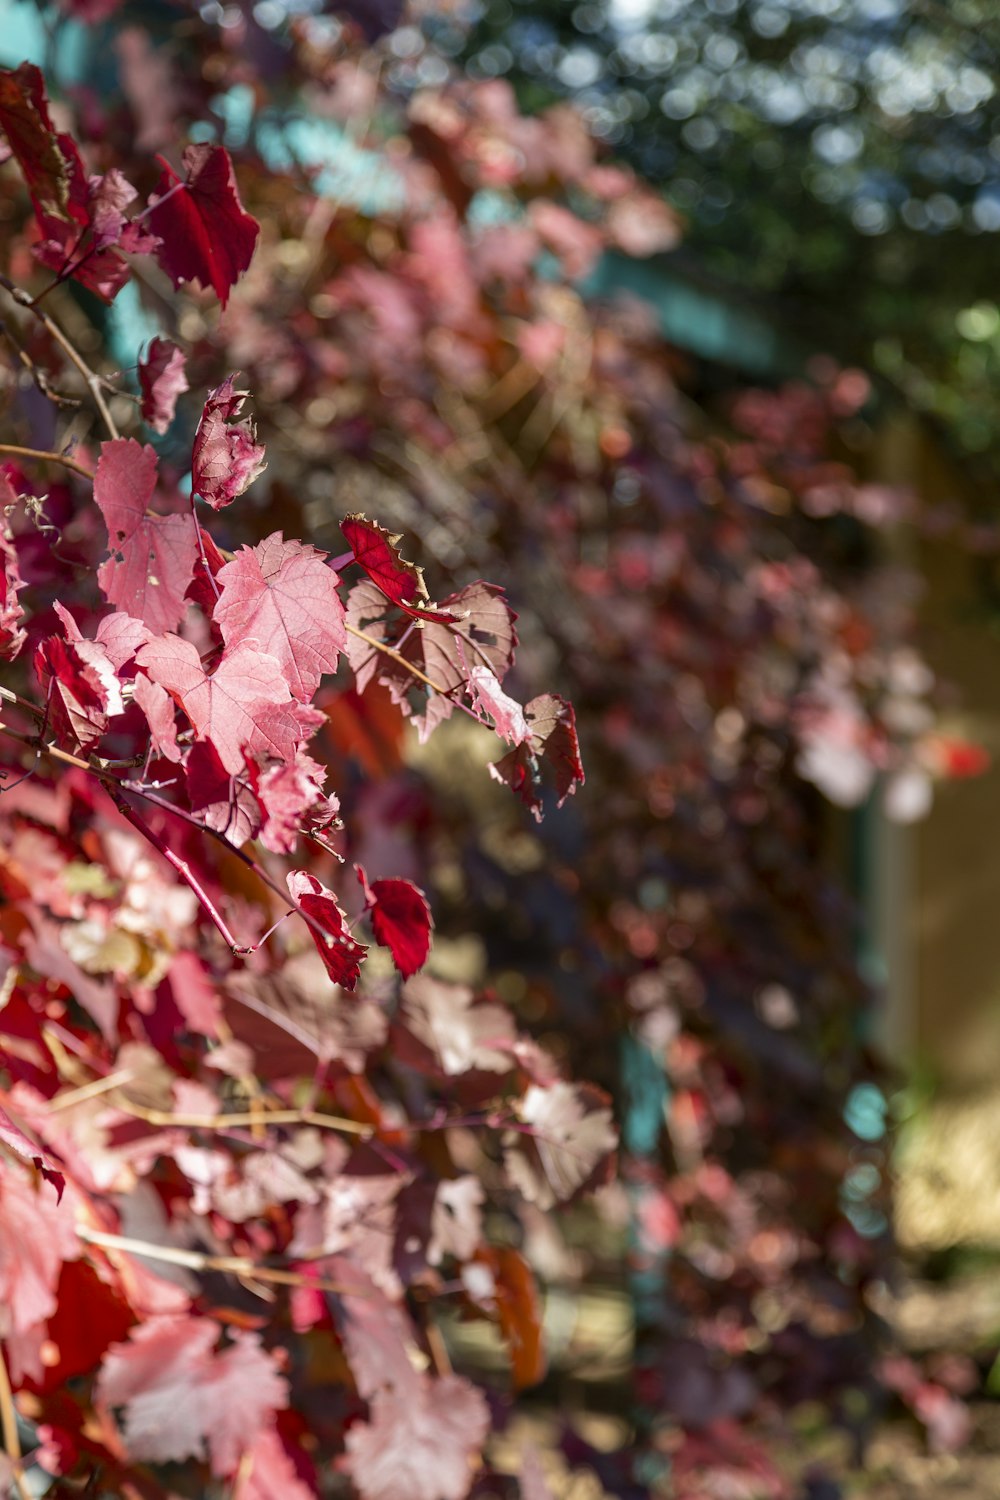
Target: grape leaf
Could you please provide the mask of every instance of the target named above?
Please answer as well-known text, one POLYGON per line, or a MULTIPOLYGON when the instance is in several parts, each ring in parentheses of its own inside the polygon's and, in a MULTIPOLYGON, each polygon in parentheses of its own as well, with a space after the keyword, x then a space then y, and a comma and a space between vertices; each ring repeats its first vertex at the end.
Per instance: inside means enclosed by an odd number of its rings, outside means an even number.
POLYGON ((245 641, 225 651, 212 676, 206 673, 193 643, 167 633, 151 641, 137 653, 136 662, 156 682, 173 695, 187 715, 199 738, 211 740, 227 773, 234 774, 245 769, 245 752, 273 755, 276 759, 294 759, 301 731, 297 738, 295 718, 275 716, 267 710, 287 702, 291 695, 276 659, 259 651, 254 641, 245 641))
POLYGON ((347 623, 374 640, 390 645, 404 660, 397 662, 357 635, 349 635, 346 652, 361 692, 374 677, 384 684, 404 713, 413 717, 422 741, 454 711, 455 695, 467 687, 471 671, 478 665, 486 665, 500 682, 513 663, 517 642, 514 614, 499 588, 479 580, 446 597, 441 605, 449 611, 450 624, 427 620, 415 631, 406 617, 389 620, 384 597, 376 585, 366 579, 352 588, 348 597, 347 623), (418 681, 406 667, 409 661, 442 691, 437 693, 418 681))
POLYGON ((478 714, 485 714, 492 718, 495 732, 510 744, 518 746, 528 739, 531 732, 521 705, 505 693, 493 673, 486 666, 474 665, 469 675, 469 690, 473 708, 478 714))
POLYGON ((130 438, 103 443, 94 482, 94 495, 108 530, 111 556, 98 569, 98 582, 108 600, 139 619, 156 635, 174 629, 186 609, 184 596, 193 575, 197 549, 194 525, 189 515, 152 515, 148 510, 156 485, 157 459, 153 449, 130 438))
POLYGON ((32 1164, 46 1181, 50 1182, 56 1190, 57 1202, 61 1201, 65 1186, 65 1178, 63 1174, 42 1151, 39 1147, 20 1130, 4 1109, 0 1105, 0 1143, 22 1159, 32 1164))
POLYGON ((133 1329, 127 1340, 109 1347, 98 1378, 98 1398, 108 1406, 124 1408, 124 1438, 132 1458, 166 1462, 209 1456, 215 1475, 232 1475, 276 1410, 287 1406, 287 1384, 253 1332, 235 1331, 232 1344, 221 1352, 214 1350, 219 1327, 213 1320, 192 1316, 155 1316, 133 1329))
POLYGON ((53 635, 40 643, 35 652, 35 667, 47 696, 49 728, 58 736, 72 739, 82 749, 87 750, 95 746, 108 727, 108 719, 123 712, 124 705, 117 675, 103 647, 81 638, 66 640, 53 635))
POLYGON ((423 1376, 414 1388, 379 1390, 370 1400, 370 1422, 352 1425, 346 1436, 346 1467, 364 1500, 465 1500, 473 1479, 472 1460, 478 1454, 489 1427, 489 1412, 484 1396, 461 1377, 450 1375, 434 1381, 423 1376))
POLYGON ((82 165, 76 145, 69 136, 56 133, 51 121, 43 76, 35 65, 24 61, 17 69, 0 69, 0 124, 23 173, 38 215, 68 217, 73 176, 76 171, 82 176, 82 165))
POLYGON ((207 827, 223 835, 237 849, 257 835, 260 824, 260 811, 257 801, 245 780, 226 771, 213 742, 196 742, 188 753, 185 766, 185 776, 192 813, 207 827))
POLYGON ((509 1072, 514 1064, 509 1048, 517 1037, 511 1015, 497 1004, 477 1002, 473 990, 467 986, 451 983, 425 976, 408 980, 402 992, 401 1020, 407 1031, 428 1050, 432 1066, 451 1076, 475 1070, 497 1073, 509 1072))
POLYGON ((532 1083, 518 1108, 521 1121, 532 1128, 532 1134, 512 1136, 504 1155, 508 1177, 530 1202, 545 1210, 566 1201, 594 1179, 602 1167, 608 1167, 617 1142, 608 1098, 593 1086, 560 1081, 545 1089, 532 1083))
POLYGON ((397 878, 375 880, 370 886, 362 866, 355 867, 363 891, 366 905, 370 912, 373 931, 377 942, 390 950, 396 968, 406 979, 416 973, 426 961, 429 951, 433 922, 427 898, 421 890, 408 880, 397 878))
POLYGON ((508 785, 530 809, 537 822, 542 819, 542 769, 548 767, 554 778, 559 807, 585 781, 572 705, 558 695, 541 695, 527 704, 524 713, 530 733, 528 738, 490 767, 491 776, 508 785))
POLYGON ((343 604, 337 591, 337 577, 316 548, 294 541, 285 542, 281 532, 275 532, 258 546, 241 548, 216 576, 221 592, 213 616, 227 644, 252 635, 263 650, 278 659, 294 697, 307 701, 313 696, 324 673, 334 673, 346 641, 343 604))
POLYGON ((161 242, 156 255, 176 288, 182 281, 198 281, 204 288, 213 288, 225 308, 233 285, 250 265, 259 232, 258 222, 242 208, 229 153, 222 147, 203 144, 186 147, 182 159, 186 175, 183 181, 161 157, 162 171, 150 215, 151 226, 161 242))
POLYGON ((335 895, 308 871, 297 869, 288 873, 286 881, 292 899, 327 935, 326 941, 312 924, 309 929, 332 982, 351 990, 355 989, 360 973, 360 966, 367 951, 366 946, 355 941, 349 931, 345 914, 338 905, 335 895))
POLYGON ((276 853, 291 853, 303 825, 315 828, 329 825, 337 817, 338 803, 322 794, 325 769, 301 750, 294 761, 273 763, 262 769, 254 760, 249 763, 250 784, 264 816, 259 836, 264 846, 276 853))
POLYGON ((453 619, 450 613, 427 608, 414 603, 428 598, 421 568, 403 559, 396 545, 400 538, 376 523, 370 522, 361 514, 347 516, 341 524, 341 530, 353 552, 353 559, 368 575, 382 594, 411 617, 446 623, 453 619))
POLYGON ((249 420, 238 421, 248 393, 234 390, 234 378, 231 374, 223 383, 209 394, 195 436, 192 455, 192 487, 215 511, 223 508, 244 492, 266 467, 263 446, 257 444, 254 426, 249 420))
POLYGON ((183 352, 169 340, 155 337, 145 357, 138 361, 138 374, 141 397, 141 409, 143 420, 158 434, 165 434, 173 420, 178 396, 189 389, 185 371, 185 358, 183 352))
POLYGON ((17 554, 8 528, 4 526, 0 531, 0 551, 3 561, 3 570, 0 574, 0 656, 10 659, 16 657, 24 644, 27 635, 22 624, 24 612, 17 595, 25 586, 20 575, 17 554))
POLYGON ((81 1252, 68 1206, 59 1207, 49 1193, 38 1193, 22 1169, 0 1160, 0 1337, 25 1333, 50 1316, 57 1306, 55 1293, 62 1261, 78 1258, 81 1252))
POLYGON ((139 671, 135 677, 133 687, 133 701, 145 715, 149 729, 152 747, 155 754, 175 763, 181 760, 182 754, 177 739, 176 712, 173 701, 165 689, 139 671))

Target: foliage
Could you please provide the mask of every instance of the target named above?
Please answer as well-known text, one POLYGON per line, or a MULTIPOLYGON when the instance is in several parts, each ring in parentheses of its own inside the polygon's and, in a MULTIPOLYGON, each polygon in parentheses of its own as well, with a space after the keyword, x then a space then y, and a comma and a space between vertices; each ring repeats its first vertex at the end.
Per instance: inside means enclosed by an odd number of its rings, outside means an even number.
POLYGON ((142 29, 122 10, 116 34, 124 94, 76 92, 73 136, 58 132, 36 71, 3 75, 4 127, 28 194, 5 222, 6 365, 5 734, 0 927, 6 961, 0 1137, 17 1155, 0 1166, 4 1351, 46 1473, 113 1492, 306 1496, 353 1484, 364 1500, 463 1500, 508 1402, 451 1369, 440 1329, 456 1314, 498 1327, 514 1391, 544 1376, 538 1280, 571 1284, 607 1266, 562 1206, 600 1185, 588 1224, 634 1234, 628 1269, 642 1305, 637 1432, 614 1484, 639 1486, 670 1460, 678 1495, 740 1481, 777 1497, 788 1489, 760 1434, 805 1397, 863 1428, 876 1401, 869 1285, 885 1273, 883 1141, 861 1121, 859 1099, 881 1100, 866 1050, 856 917, 823 866, 819 788, 852 806, 879 784, 910 814, 953 751, 934 731, 930 676, 909 645, 909 580, 877 560, 876 532, 907 506, 828 457, 832 428, 864 403, 865 380, 820 368, 818 387, 740 395, 722 424, 692 411, 640 306, 587 307, 573 282, 607 245, 646 255, 675 241, 677 221, 631 173, 602 163, 576 114, 521 117, 506 86, 444 79, 400 102, 352 26, 308 18, 269 28, 243 12, 142 29), (335 160, 363 151, 356 183, 296 151, 302 123, 319 120, 335 160), (114 311, 130 298, 158 323, 153 341, 122 354, 114 311), (612 1111, 612 1089, 629 1125, 623 1177, 611 1181, 612 1111))
MULTIPOLYGON (((995 9, 979 0, 901 4, 854 0, 683 0, 600 0, 532 5, 492 0, 468 31, 457 16, 427 9, 428 54, 460 51, 480 76, 508 76, 533 110, 564 96, 578 100, 591 129, 663 191, 689 222, 690 274, 714 273, 720 288, 752 288, 768 298, 778 321, 792 317, 811 339, 844 360, 863 362, 911 406, 939 417, 961 449, 995 468, 997 433, 994 403, 1000 328, 992 269, 1000 220, 997 69, 1000 40, 995 9)), ((420 55, 401 59, 399 67, 420 70, 420 55)))

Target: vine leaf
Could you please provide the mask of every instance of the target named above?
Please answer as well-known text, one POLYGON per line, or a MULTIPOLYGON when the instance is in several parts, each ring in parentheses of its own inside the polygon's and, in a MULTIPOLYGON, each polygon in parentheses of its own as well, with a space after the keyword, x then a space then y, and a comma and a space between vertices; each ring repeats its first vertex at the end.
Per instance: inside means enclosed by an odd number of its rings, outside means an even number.
POLYGON ((389 949, 396 968, 405 979, 413 975, 425 964, 430 948, 433 920, 427 899, 423 892, 410 881, 400 878, 377 879, 370 884, 362 867, 355 866, 370 915, 374 934, 378 944, 389 949))
POLYGON ((234 390, 233 375, 209 394, 195 435, 192 458, 192 487, 216 512, 227 505, 246 490, 265 468, 264 447, 256 443, 255 429, 249 420, 238 421, 248 393, 234 390))
POLYGON ((185 593, 193 577, 198 547, 190 517, 179 514, 163 516, 148 511, 156 487, 157 459, 154 449, 129 438, 103 443, 94 482, 94 496, 108 529, 110 556, 98 569, 98 582, 108 601, 140 619, 154 634, 172 631, 186 610, 185 593))
POLYGON ((307 870, 298 869, 290 871, 286 878, 289 893, 299 909, 312 919, 327 935, 326 940, 311 924, 310 931, 331 980, 350 991, 356 987, 360 973, 360 966, 367 951, 366 945, 358 943, 350 934, 345 913, 341 909, 334 894, 307 870))
POLYGON ((183 154, 184 180, 160 157, 163 170, 151 208, 150 223, 160 242, 156 256, 176 288, 184 281, 198 281, 204 288, 212 288, 225 308, 233 286, 250 265, 259 232, 259 224, 242 206, 229 153, 220 145, 200 144, 187 147, 183 154))

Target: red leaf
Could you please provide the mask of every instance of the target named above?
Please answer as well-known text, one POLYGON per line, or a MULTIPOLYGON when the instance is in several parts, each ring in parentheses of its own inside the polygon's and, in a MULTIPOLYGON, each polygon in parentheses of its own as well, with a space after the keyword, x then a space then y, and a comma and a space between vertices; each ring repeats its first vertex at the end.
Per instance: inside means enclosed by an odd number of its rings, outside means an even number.
POLYGON ((529 808, 538 822, 542 820, 541 782, 543 765, 547 765, 553 774, 559 806, 585 781, 572 705, 558 695, 542 695, 528 703, 524 712, 530 732, 529 738, 489 768, 494 778, 509 785, 529 808))
MULTIPOLYGON (((53 635, 40 643, 35 654, 35 668, 47 694, 49 728, 59 738, 75 740, 81 749, 88 749, 95 745, 107 729, 109 718, 122 713, 124 705, 116 672, 103 647, 82 637, 68 615, 71 639, 65 640, 53 635)), ((66 613, 57 601, 56 611, 66 613)))
POLYGON ((482 1394, 461 1377, 450 1375, 434 1381, 424 1377, 412 1386, 382 1390, 371 1397, 369 1422, 351 1426, 346 1436, 346 1467, 364 1500, 464 1500, 473 1481, 472 1459, 478 1454, 489 1428, 489 1410, 482 1394))
POLYGON ((212 1320, 191 1316, 155 1316, 132 1330, 127 1341, 110 1346, 98 1379, 98 1398, 110 1407, 124 1407, 124 1436, 131 1458, 165 1463, 209 1455, 214 1474, 231 1476, 277 1410, 287 1406, 287 1384, 253 1332, 235 1332, 232 1344, 220 1353, 214 1350, 219 1326, 212 1320))
POLYGON ((251 637, 279 661, 294 696, 306 702, 313 696, 324 673, 334 673, 346 641, 343 604, 337 591, 337 578, 319 550, 295 541, 285 542, 281 532, 276 532, 254 548, 243 547, 216 577, 222 593, 212 616, 227 643, 251 637))
POLYGON ((441 622, 451 622, 452 614, 414 606, 414 601, 426 600, 428 596, 421 569, 402 558, 396 545, 401 536, 392 534, 376 523, 369 522, 363 515, 350 515, 341 524, 341 530, 354 554, 354 560, 369 576, 383 595, 412 617, 441 622))
POLYGON ((292 716, 276 716, 272 707, 288 702, 291 696, 276 659, 259 651, 254 641, 246 641, 226 651, 212 675, 206 674, 194 644, 168 633, 148 643, 136 656, 137 664, 173 696, 187 715, 199 738, 211 740, 227 773, 234 774, 245 769, 245 753, 271 755, 280 760, 293 758, 303 733, 292 716))
POLYGON ((29 1162, 41 1173, 42 1177, 53 1185, 57 1194, 57 1202, 61 1201, 65 1185, 64 1175, 38 1147, 16 1125, 4 1109, 0 1106, 0 1142, 22 1159, 29 1162))
POLYGON ((260 823, 258 802, 245 782, 226 770, 212 742, 208 741, 194 744, 188 753, 185 769, 187 787, 192 813, 207 827, 223 835, 237 849, 257 835, 260 823))
POLYGON ((291 853, 303 825, 328 824, 336 818, 338 809, 336 799, 327 799, 321 791, 325 773, 323 768, 301 751, 294 762, 272 764, 262 771, 254 761, 249 764, 250 783, 265 817, 260 831, 261 842, 274 853, 291 853))
POLYGON ((187 176, 183 183, 165 161, 150 216, 151 226, 162 242, 156 256, 176 287, 183 281, 199 281, 204 288, 212 287, 224 308, 233 285, 250 265, 259 231, 258 222, 242 208, 230 157, 223 147, 203 144, 190 146, 184 151, 182 161, 187 176))
POLYGON ((248 393, 234 391, 234 376, 229 376, 223 384, 211 392, 206 403, 195 435, 192 458, 192 487, 213 509, 219 510, 245 491, 265 468, 263 446, 256 444, 254 427, 250 421, 237 422, 248 393))
POLYGON ((426 961, 429 952, 433 921, 426 897, 422 891, 408 880, 397 878, 375 880, 369 885, 364 869, 355 866, 364 893, 366 905, 370 911, 373 931, 377 942, 390 950, 396 968, 406 979, 416 973, 426 961))
POLYGON ((475 665, 469 675, 469 688, 473 709, 492 718, 495 732, 508 743, 518 746, 528 739, 531 733, 521 705, 504 693, 497 679, 486 666, 475 665))
POLYGON ((0 124, 23 173, 38 215, 50 215, 66 218, 70 213, 70 195, 75 176, 83 177, 83 169, 78 150, 69 136, 56 134, 49 113, 44 80, 39 68, 25 61, 15 70, 0 70, 0 124))
POLYGON ((473 668, 486 665, 500 682, 513 663, 517 642, 515 615, 498 587, 478 580, 445 598, 441 605, 449 611, 447 624, 427 620, 415 631, 404 617, 396 627, 388 618, 383 593, 367 579, 352 588, 348 599, 347 622, 373 639, 390 645, 443 691, 436 693, 424 686, 405 666, 351 633, 345 650, 356 676, 359 691, 364 691, 373 678, 384 684, 405 714, 412 715, 422 740, 454 711, 456 693, 467 688, 473 668), (424 698, 422 710, 415 707, 424 698))
POLYGON ((289 892, 296 905, 319 925, 328 936, 325 942, 315 927, 310 926, 311 934, 329 975, 333 982, 351 991, 355 988, 360 974, 360 966, 367 951, 366 946, 355 941, 349 932, 346 916, 339 906, 335 896, 314 876, 304 870, 292 870, 286 877, 289 892))
POLYGON ((475 1256, 476 1261, 488 1267, 493 1278, 496 1315, 510 1354, 512 1382, 516 1391, 536 1384, 545 1377, 546 1367, 542 1323, 543 1311, 534 1274, 525 1259, 515 1249, 483 1247, 475 1256))
POLYGON ((0 575, 0 656, 11 659, 17 656, 27 638, 22 623, 24 611, 16 596, 25 586, 19 571, 17 553, 8 529, 5 525, 0 531, 0 553, 3 559, 3 571, 0 575))
POLYGON ((138 373, 142 402, 141 409, 143 420, 158 434, 165 434, 173 420, 178 396, 189 389, 185 371, 185 358, 183 352, 168 339, 153 338, 147 355, 139 360, 138 373))
POLYGON ((98 582, 109 601, 138 618, 156 634, 171 630, 180 620, 186 608, 184 595, 193 576, 197 550, 193 521, 188 515, 154 515, 147 511, 156 485, 157 459, 153 449, 130 438, 103 443, 94 482, 94 495, 108 530, 111 555, 98 569, 98 582))

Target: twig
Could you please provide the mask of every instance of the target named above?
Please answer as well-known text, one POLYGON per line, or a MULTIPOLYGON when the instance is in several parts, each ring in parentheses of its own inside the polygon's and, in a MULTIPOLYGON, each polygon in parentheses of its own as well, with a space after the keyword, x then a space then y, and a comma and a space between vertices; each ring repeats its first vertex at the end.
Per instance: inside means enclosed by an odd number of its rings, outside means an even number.
POLYGON ((255 1264, 249 1257, 219 1256, 162 1245, 92 1229, 86 1226, 78 1226, 77 1231, 79 1238, 100 1248, 117 1250, 199 1271, 217 1271, 280 1285, 312 1288, 344 1295, 366 1295, 362 1286, 349 1286, 321 1278, 313 1278, 292 1270, 255 1264))
POLYGON ((347 622, 345 627, 348 633, 363 641, 376 650, 388 656, 441 696, 447 697, 451 691, 440 686, 396 650, 347 622))
POLYGON ((215 1130, 252 1126, 258 1123, 265 1125, 295 1124, 313 1126, 366 1137, 374 1133, 373 1127, 360 1122, 305 1109, 264 1110, 211 1115, 187 1114, 151 1109, 125 1101, 120 1106, 124 1112, 160 1128, 175 1126, 181 1128, 215 1130))
POLYGON ((87 387, 111 438, 117 440, 120 434, 101 389, 102 380, 89 366, 64 332, 45 310, 37 306, 27 294, 5 275, 0 274, 0 286, 4 287, 17 305, 24 308, 40 321, 81 375, 87 387))
POLYGON ((21 1462, 22 1455, 18 1433, 16 1411, 4 1353, 0 1348, 0 1427, 6 1452, 12 1464, 14 1485, 21 1500, 33 1500, 30 1492, 25 1484, 21 1470, 21 1462))
POLYGON ((66 456, 53 451, 45 450, 39 450, 27 447, 3 443, 0 447, 0 452, 37 461, 46 461, 55 463, 74 472, 84 478, 92 481, 94 477, 92 473, 66 456))

